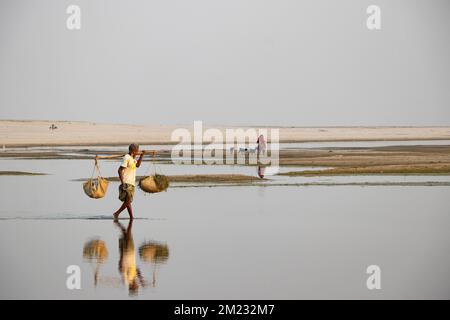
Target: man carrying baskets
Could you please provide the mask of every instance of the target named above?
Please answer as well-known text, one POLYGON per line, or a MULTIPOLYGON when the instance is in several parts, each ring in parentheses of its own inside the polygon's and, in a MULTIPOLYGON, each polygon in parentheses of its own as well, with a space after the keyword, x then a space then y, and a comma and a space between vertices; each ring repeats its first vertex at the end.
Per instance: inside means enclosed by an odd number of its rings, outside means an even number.
POLYGON ((128 212, 131 221, 133 219, 132 208, 131 204, 133 200, 135 190, 136 182, 136 168, 139 168, 144 157, 146 151, 139 152, 139 146, 136 144, 129 144, 129 153, 124 156, 123 161, 121 165, 118 170, 119 179, 121 183, 119 187, 119 199, 123 202, 121 206, 113 215, 114 219, 118 221, 118 217, 122 211, 126 208, 128 212), (135 158, 138 154, 142 154, 137 161, 135 158))

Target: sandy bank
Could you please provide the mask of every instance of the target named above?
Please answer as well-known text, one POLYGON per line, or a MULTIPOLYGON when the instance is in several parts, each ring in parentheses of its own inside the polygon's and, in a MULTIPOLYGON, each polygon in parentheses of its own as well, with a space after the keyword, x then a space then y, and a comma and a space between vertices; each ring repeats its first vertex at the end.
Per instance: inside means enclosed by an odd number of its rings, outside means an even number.
MULTIPOLYGON (((192 125, 138 125, 116 124, 104 124, 88 122, 62 121, 22 121, 0 120, 0 147, 51 146, 126 145, 132 142, 143 144, 165 144, 176 143, 170 139, 174 129, 185 128, 192 131, 192 125), (49 129, 54 124, 56 129, 49 129)), ((279 130, 281 142, 343 141, 365 141, 388 140, 435 140, 450 139, 450 127, 325 127, 321 128, 283 127, 279 130)), ((217 127, 220 131, 225 132, 226 127, 217 127)), ((205 124, 204 130, 208 128, 205 124)))

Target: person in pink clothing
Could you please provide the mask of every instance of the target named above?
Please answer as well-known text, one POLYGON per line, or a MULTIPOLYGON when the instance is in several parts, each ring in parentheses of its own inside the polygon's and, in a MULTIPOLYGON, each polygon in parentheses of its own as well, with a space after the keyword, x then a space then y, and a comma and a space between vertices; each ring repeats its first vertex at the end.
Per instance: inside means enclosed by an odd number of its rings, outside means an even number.
POLYGON ((267 145, 265 139, 263 134, 262 136, 262 134, 258 137, 257 142, 258 147, 257 145, 258 154, 261 153, 265 154, 267 145))

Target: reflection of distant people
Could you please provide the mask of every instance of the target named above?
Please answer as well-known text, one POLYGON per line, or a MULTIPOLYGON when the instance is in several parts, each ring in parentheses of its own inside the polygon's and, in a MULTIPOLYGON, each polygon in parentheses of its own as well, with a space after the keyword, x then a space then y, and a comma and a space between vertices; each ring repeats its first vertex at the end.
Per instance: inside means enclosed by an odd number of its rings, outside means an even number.
POLYGON ((130 220, 127 229, 124 228, 122 224, 117 221, 115 222, 122 232, 122 236, 119 240, 120 259, 119 260, 119 270, 126 285, 128 285, 130 295, 134 295, 137 294, 139 287, 139 283, 143 288, 146 284, 142 276, 140 271, 136 265, 136 259, 134 243, 132 233, 132 220, 130 220))
POLYGON ((262 134, 258 137, 257 142, 258 147, 257 145, 258 154, 261 153, 265 154, 267 146, 264 136, 262 134))
POLYGON ((265 171, 265 167, 263 166, 258 166, 258 167, 257 171, 258 175, 261 179, 264 178, 265 171))

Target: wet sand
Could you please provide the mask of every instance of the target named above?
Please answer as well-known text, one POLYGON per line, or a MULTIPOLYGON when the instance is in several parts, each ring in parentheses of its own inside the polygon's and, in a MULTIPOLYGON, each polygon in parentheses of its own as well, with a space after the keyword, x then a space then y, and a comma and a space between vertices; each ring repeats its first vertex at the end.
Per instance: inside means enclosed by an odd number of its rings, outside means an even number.
POLYGON ((446 164, 445 165, 427 164, 420 164, 416 165, 394 165, 378 166, 356 167, 334 168, 333 169, 317 170, 293 171, 285 173, 281 173, 278 175, 291 176, 321 176, 344 175, 387 175, 391 176, 396 175, 450 175, 450 165, 446 164))
MULTIPOLYGON (((264 179, 252 176, 237 174, 199 174, 195 175, 172 175, 167 177, 171 183, 238 183, 253 182, 264 181, 264 179)), ((111 182, 117 182, 120 180, 116 175, 111 177, 103 177, 111 182)), ((88 180, 88 178, 80 178, 73 181, 79 181, 83 182, 88 180)), ((138 181, 146 176, 136 176, 138 181)))
MULTIPOLYGON (((293 171, 282 173, 282 175, 294 176, 331 175, 380 175, 384 174, 393 175, 450 175, 450 145, 438 145, 416 146, 410 146, 358 147, 333 148, 283 149, 279 151, 279 165, 285 167, 295 166, 318 167, 326 167, 330 169, 322 170, 293 171)), ((97 150, 91 148, 89 149, 63 150, 59 151, 49 150, 48 152, 42 151, 20 151, 16 150, 0 152, 0 158, 33 159, 93 159, 96 154, 109 155, 116 155, 122 153, 117 151, 97 150)), ((203 180, 207 182, 243 182, 235 180, 239 178, 231 176, 227 178, 221 175, 172 177, 180 182, 191 179, 196 182, 203 180)), ((170 150, 158 151, 156 162, 162 164, 168 164, 172 162, 170 150)), ((149 161, 153 159, 148 157, 143 161, 149 161)))
MULTIPOLYGON (((266 183, 262 182, 258 183, 257 187, 290 187, 446 187, 450 186, 450 182, 442 181, 428 181, 406 182, 399 182, 385 181, 383 182, 316 182, 294 183, 266 183)), ((213 184, 204 183, 198 184, 182 184, 171 186, 171 188, 209 188, 232 187, 248 187, 255 186, 257 184, 248 183, 213 184)))
POLYGON ((334 167, 329 169, 319 170, 293 171, 281 174, 290 176, 349 175, 378 175, 382 174, 391 175, 407 175, 442 174, 446 175, 450 174, 450 146, 402 146, 394 147, 390 146, 388 147, 366 148, 327 148, 304 151, 299 150, 295 151, 286 151, 280 153, 280 164, 285 165, 308 166, 317 166, 334 167))
POLYGON ((40 175, 46 175, 46 173, 33 172, 17 171, 0 171, 0 176, 23 176, 40 175))

